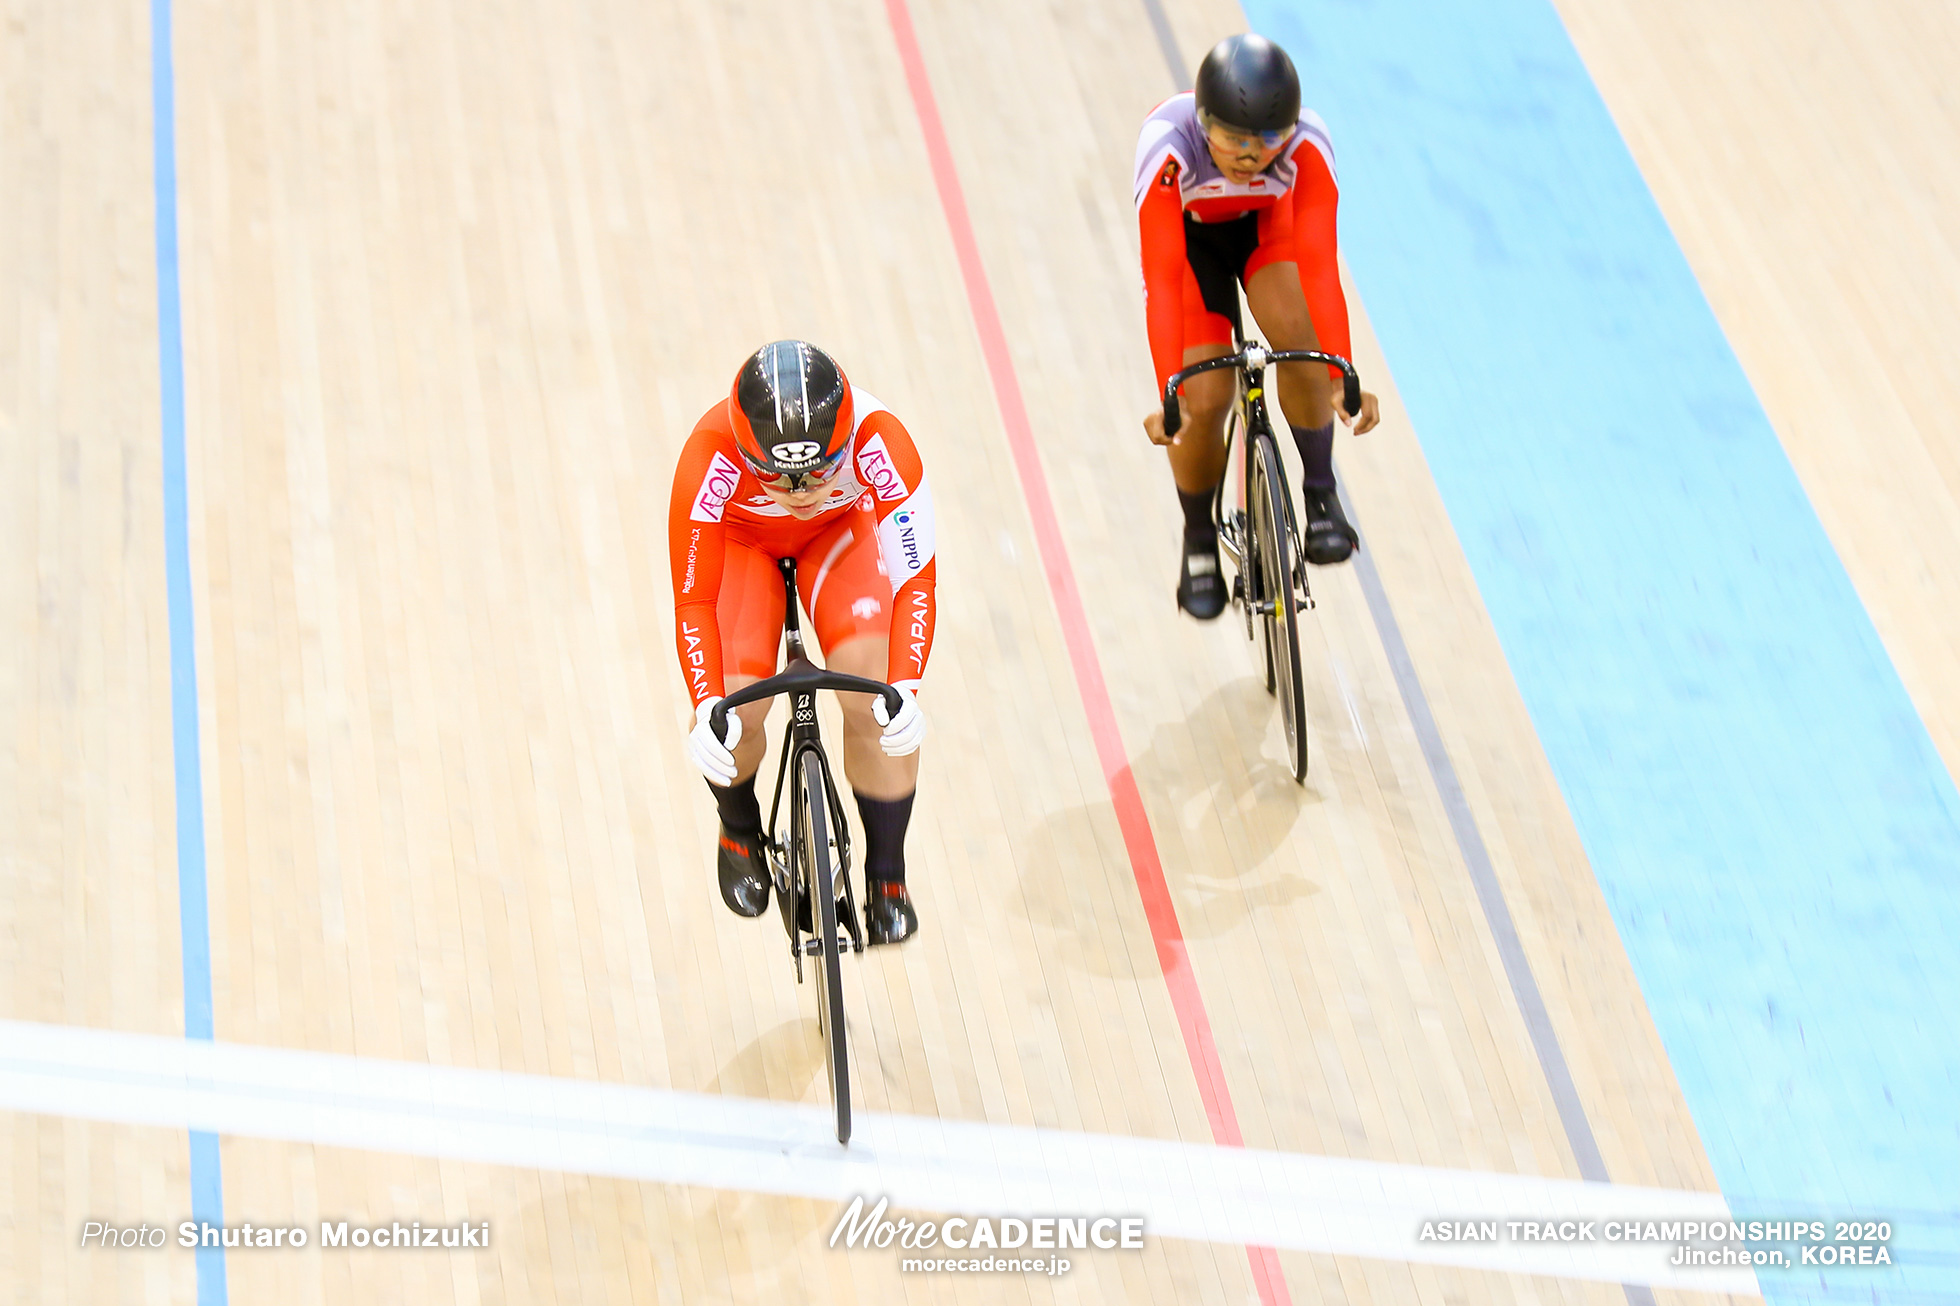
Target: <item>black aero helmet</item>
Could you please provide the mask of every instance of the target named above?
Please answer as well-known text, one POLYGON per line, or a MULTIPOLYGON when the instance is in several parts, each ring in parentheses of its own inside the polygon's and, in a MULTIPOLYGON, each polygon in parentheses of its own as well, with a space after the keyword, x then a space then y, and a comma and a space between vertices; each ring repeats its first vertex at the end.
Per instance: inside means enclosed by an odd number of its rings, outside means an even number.
POLYGON ((764 345, 744 363, 732 388, 728 412, 739 451, 763 479, 785 479, 795 484, 824 479, 839 463, 854 427, 851 388, 834 359, 805 341, 783 340, 764 345))
POLYGON ((1299 81, 1294 65, 1282 48, 1261 36, 1251 33, 1229 37, 1215 45, 1202 61, 1195 80, 1196 105, 1200 113, 1227 125, 1260 132, 1290 131, 1298 121, 1301 99, 1299 81))

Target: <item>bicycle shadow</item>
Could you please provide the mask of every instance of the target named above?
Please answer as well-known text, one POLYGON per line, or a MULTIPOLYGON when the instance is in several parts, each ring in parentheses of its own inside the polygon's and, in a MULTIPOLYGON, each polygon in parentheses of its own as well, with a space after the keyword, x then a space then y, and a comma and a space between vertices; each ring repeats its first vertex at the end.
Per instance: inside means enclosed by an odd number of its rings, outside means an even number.
MULTIPOLYGON (((672 1243, 700 1248, 698 1296, 707 1303, 803 1300, 807 1296, 808 1256, 827 1234, 832 1204, 798 1201, 742 1190, 674 1186, 667 1190, 665 1206, 672 1243)), ((814 1014, 787 1019, 762 1032, 735 1053, 701 1091, 733 1097, 785 1102, 828 1101, 818 1084, 825 1074, 824 1049, 814 1014)))
MULTIPOLYGON (((1286 858, 1275 857, 1307 808, 1323 801, 1310 778, 1302 788, 1270 745, 1240 766, 1241 739, 1263 737, 1276 711, 1261 679, 1249 676, 1220 687, 1183 722, 1159 726, 1149 745, 1131 759, 1131 769, 1146 806, 1185 939, 1216 938, 1237 929, 1252 913, 1290 904, 1321 890, 1286 858), (1202 754, 1226 753, 1231 763, 1202 772, 1187 764, 1194 734, 1202 754), (1216 854, 1216 833, 1202 828, 1214 819, 1224 827, 1225 855, 1216 854), (1201 841, 1215 851, 1200 855, 1192 846, 1201 841)), ((1054 812, 1032 830, 1017 858, 1022 904, 1044 948, 1091 975, 1119 979, 1160 970, 1154 948, 1124 944, 1122 965, 1093 925, 1098 918, 1091 896, 1108 890, 1090 877, 1068 874, 1068 863, 1094 848, 1105 859, 1114 891, 1134 895, 1137 891, 1109 801, 1054 812)))
POLYGON ((786 1020, 760 1034, 735 1054, 702 1091, 710 1094, 793 1102, 805 1100, 818 1078, 825 1073, 824 1050, 814 1014, 786 1020))

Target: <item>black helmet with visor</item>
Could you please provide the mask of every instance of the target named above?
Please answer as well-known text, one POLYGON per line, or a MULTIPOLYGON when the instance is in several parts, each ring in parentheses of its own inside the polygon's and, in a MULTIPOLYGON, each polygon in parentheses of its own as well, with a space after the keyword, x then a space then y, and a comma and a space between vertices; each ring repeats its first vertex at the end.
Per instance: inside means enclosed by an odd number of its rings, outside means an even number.
POLYGON ((1294 65, 1283 49, 1260 35, 1248 33, 1225 38, 1210 50, 1200 65, 1195 82, 1195 100, 1201 124, 1209 131, 1213 124, 1248 135, 1257 135, 1269 150, 1283 144, 1298 124, 1301 101, 1300 83, 1294 65))
POLYGON ((730 391, 729 416, 738 450, 758 479, 770 487, 797 493, 828 481, 841 465, 855 424, 851 389, 838 364, 822 350, 802 340, 781 340, 765 345, 745 362, 730 391))

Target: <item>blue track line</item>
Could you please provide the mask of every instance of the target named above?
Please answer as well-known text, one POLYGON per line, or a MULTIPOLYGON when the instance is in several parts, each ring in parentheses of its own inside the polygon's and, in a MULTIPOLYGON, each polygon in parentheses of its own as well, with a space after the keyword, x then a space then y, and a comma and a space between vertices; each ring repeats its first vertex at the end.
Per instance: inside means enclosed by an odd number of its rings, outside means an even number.
POLYGON ((1342 241, 1481 593, 1595 871, 1724 1194, 1743 1216, 1892 1220, 1894 1268, 1762 1272, 1771 1300, 1960 1301, 1960 798, 1778 440, 1576 51, 1547 0, 1245 0, 1253 25, 1288 47, 1336 142, 1343 190, 1342 241))
MULTIPOLYGON (((181 944, 186 1037, 208 1041, 214 1038, 192 594, 189 559, 184 383, 178 250, 170 0, 151 0, 154 175, 165 556, 170 654, 181 944)), ((224 1223, 218 1135, 192 1130, 189 1143, 193 1219, 215 1225, 224 1223)), ((197 1255, 198 1306, 225 1306, 228 1300, 225 1252, 220 1248, 199 1248, 197 1255)))

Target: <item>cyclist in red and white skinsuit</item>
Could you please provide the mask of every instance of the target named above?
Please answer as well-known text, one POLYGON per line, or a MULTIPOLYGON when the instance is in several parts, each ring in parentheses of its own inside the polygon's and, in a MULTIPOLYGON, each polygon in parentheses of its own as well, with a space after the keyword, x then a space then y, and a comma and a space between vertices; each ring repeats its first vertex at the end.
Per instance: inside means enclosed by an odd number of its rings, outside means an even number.
POLYGON ((921 461, 906 427, 873 397, 852 387, 832 359, 804 341, 779 341, 763 347, 744 364, 729 397, 703 414, 682 451, 670 498, 670 546, 679 662, 697 716, 688 753, 709 782, 722 818, 717 870, 724 901, 736 913, 753 917, 766 909, 770 882, 761 851, 762 819, 753 781, 764 751, 767 700, 731 712, 727 740, 716 737, 708 713, 725 694, 777 672, 786 595, 776 561, 796 558, 799 592, 829 669, 891 683, 905 702, 889 721, 881 697, 843 693, 844 770, 856 797, 866 836, 867 930, 871 944, 901 943, 919 924, 905 885, 904 840, 913 802, 924 722, 915 699, 932 645, 935 617, 934 513, 921 461))
MULTIPOLYGON (((1199 69, 1195 90, 1164 101, 1145 120, 1136 150, 1136 186, 1149 339, 1159 390, 1181 368, 1230 353, 1239 323, 1239 284, 1272 350, 1318 349, 1351 358, 1348 319, 1337 263, 1336 213, 1338 201, 1331 140, 1318 115, 1301 109, 1298 76, 1284 51, 1257 35, 1241 35, 1214 46, 1199 69)), ((1225 471, 1222 423, 1235 395, 1236 373, 1225 369, 1194 378, 1181 389, 1183 427, 1176 438, 1165 437, 1160 404, 1144 422, 1151 441, 1167 446, 1186 522, 1179 604, 1200 619, 1215 618, 1226 604, 1210 503, 1225 471)), ((1336 404, 1327 369, 1302 363, 1278 367, 1280 404, 1303 461, 1303 548, 1309 561, 1322 565, 1346 560, 1356 540, 1337 497, 1331 455, 1336 404)), ((1363 434, 1379 422, 1378 399, 1367 393, 1353 429, 1363 434)))

